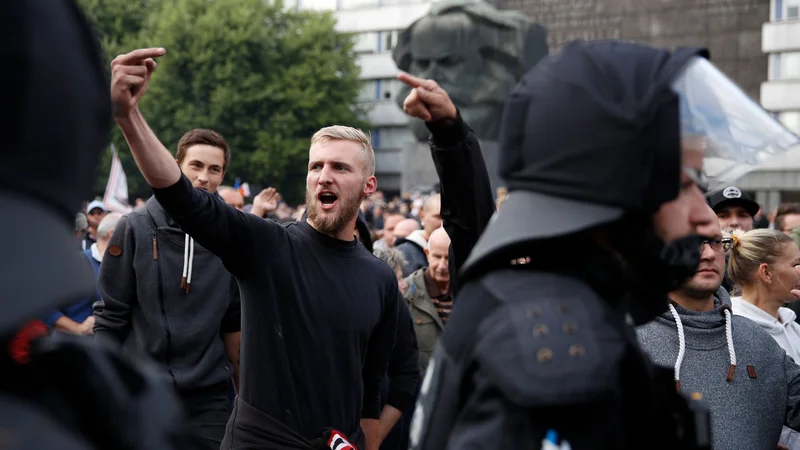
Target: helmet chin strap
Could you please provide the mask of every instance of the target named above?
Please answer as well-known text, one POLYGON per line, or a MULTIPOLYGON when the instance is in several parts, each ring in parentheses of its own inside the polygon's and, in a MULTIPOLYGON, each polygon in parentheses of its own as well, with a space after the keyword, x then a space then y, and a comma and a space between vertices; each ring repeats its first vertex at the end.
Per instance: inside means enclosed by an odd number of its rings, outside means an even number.
POLYGON ((612 239, 615 247, 626 261, 628 283, 632 286, 629 308, 632 319, 638 325, 648 322, 667 310, 668 300, 667 294, 683 286, 686 281, 694 276, 701 259, 700 247, 705 238, 698 235, 691 235, 665 243, 655 234, 648 218, 626 217, 620 227, 613 227, 612 239))

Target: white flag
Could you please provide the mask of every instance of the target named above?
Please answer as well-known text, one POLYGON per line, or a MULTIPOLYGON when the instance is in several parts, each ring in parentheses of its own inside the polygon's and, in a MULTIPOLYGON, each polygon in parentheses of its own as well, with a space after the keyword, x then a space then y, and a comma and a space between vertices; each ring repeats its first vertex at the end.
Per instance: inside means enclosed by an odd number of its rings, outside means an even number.
POLYGON ((128 197, 127 180, 120 160, 113 144, 111 144, 111 148, 113 155, 111 167, 103 201, 108 210, 125 214, 131 212, 132 210, 128 203, 128 197))

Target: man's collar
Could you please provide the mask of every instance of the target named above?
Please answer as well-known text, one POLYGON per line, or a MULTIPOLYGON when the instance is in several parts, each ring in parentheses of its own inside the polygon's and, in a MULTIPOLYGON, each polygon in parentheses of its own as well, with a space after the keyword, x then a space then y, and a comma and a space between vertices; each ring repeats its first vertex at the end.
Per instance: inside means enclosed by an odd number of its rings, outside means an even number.
POLYGON ((97 262, 102 263, 103 254, 99 251, 98 243, 93 243, 90 248, 91 250, 91 254, 92 256, 97 262))
POLYGON ((436 298, 447 297, 450 295, 449 292, 445 293, 441 291, 437 284, 430 275, 427 266, 423 271, 423 275, 425 282, 427 292, 431 298, 436 298))

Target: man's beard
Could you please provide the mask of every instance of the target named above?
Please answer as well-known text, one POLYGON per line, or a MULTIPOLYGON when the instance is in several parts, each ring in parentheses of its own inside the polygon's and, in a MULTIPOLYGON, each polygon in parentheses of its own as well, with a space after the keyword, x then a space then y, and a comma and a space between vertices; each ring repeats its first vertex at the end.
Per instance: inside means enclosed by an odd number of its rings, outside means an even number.
POLYGON ((320 202, 316 195, 307 189, 306 194, 306 200, 308 215, 316 230, 324 234, 333 235, 344 229, 348 222, 357 215, 362 201, 360 192, 350 197, 339 196, 337 200, 340 202, 340 208, 338 213, 331 217, 322 216, 322 212, 320 206, 320 202))
POLYGON ((683 286, 680 290, 688 297, 698 300, 704 300, 715 294, 718 290, 722 283, 720 282, 716 287, 712 286, 704 286, 698 283, 695 283, 694 280, 691 280, 683 286))

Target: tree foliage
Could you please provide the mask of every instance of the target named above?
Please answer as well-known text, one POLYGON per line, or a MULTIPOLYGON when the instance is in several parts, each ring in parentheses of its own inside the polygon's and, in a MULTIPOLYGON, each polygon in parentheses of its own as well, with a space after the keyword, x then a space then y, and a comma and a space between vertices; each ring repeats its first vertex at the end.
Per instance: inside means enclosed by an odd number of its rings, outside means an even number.
MULTIPOLYGON (((131 4, 146 5, 147 0, 85 0, 86 11, 95 21, 109 57, 136 47, 165 47, 168 53, 161 59, 140 107, 152 128, 167 147, 173 150, 183 133, 192 128, 211 128, 223 134, 233 151, 226 182, 238 177, 253 184, 276 186, 290 202, 302 202, 309 139, 313 132, 324 126, 338 124, 365 127, 357 102, 359 79, 351 37, 334 30, 335 20, 330 12, 285 10, 281 5, 261 0, 167 0, 150 3, 147 15, 133 14, 123 20, 117 16, 131 9, 131 4)), ((121 154, 132 196, 146 194, 146 188, 135 166, 119 131, 115 130, 113 140, 121 154)), ((101 171, 97 186, 105 184, 108 169, 101 171)))

